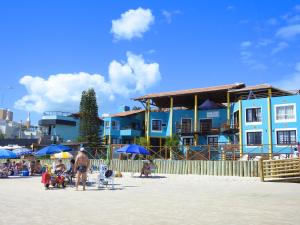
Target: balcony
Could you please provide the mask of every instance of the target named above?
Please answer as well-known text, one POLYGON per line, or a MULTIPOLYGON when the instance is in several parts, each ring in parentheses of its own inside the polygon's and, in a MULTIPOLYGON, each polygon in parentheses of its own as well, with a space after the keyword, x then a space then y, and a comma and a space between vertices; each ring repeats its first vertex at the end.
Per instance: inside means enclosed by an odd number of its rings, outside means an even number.
POLYGON ((191 136, 195 134, 204 135, 210 135, 219 134, 220 132, 220 128, 214 128, 207 126, 203 126, 199 128, 195 131, 194 130, 191 126, 189 126, 183 125, 179 123, 177 124, 176 125, 176 133, 180 135, 184 135, 186 136, 191 135, 191 136))
POLYGON ((221 130, 222 133, 228 133, 226 134, 231 133, 238 133, 239 131, 239 124, 228 124, 226 123, 222 125, 221 130))
POLYGON ((120 130, 120 135, 123 136, 132 136, 134 137, 143 135, 142 134, 142 133, 141 129, 137 126, 123 126, 125 127, 121 127, 120 130))

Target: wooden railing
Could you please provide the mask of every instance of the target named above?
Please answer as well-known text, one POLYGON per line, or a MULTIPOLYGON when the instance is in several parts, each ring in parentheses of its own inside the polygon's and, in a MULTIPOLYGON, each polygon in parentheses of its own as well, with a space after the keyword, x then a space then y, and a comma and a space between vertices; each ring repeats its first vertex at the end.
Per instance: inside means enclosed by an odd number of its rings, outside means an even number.
POLYGON ((261 181, 272 180, 299 180, 300 182, 300 158, 290 158, 292 159, 272 160, 260 160, 259 166, 261 181))

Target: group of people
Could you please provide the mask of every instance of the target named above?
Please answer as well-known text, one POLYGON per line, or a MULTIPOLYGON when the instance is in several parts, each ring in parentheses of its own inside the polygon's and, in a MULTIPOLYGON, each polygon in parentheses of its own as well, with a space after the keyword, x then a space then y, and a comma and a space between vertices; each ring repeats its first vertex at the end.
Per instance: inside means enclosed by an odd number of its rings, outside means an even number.
POLYGON ((11 163, 10 159, 7 159, 5 163, 2 163, 1 167, 0 165, 0 177, 2 177, 15 176, 20 175, 21 171, 30 171, 30 175, 41 174, 42 172, 42 166, 40 162, 40 160, 32 160, 28 162, 28 161, 23 160, 19 162, 12 161, 11 163))
POLYGON ((80 150, 77 155, 75 160, 71 158, 68 168, 66 166, 60 158, 57 162, 53 162, 52 167, 50 172, 53 174, 60 175, 65 175, 69 182, 70 183, 72 183, 72 178, 76 176, 76 180, 75 184, 76 188, 77 191, 80 183, 81 182, 83 186, 83 190, 87 189, 86 188, 87 171, 90 166, 89 158, 88 158, 86 150, 84 148, 80 148, 80 150))

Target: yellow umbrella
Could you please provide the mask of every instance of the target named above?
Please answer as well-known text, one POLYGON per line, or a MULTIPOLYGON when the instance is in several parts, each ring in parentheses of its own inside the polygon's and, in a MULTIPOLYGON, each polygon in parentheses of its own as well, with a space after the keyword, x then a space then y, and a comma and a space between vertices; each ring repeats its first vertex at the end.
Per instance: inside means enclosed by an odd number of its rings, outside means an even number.
POLYGON ((51 157, 51 159, 68 159, 73 158, 73 155, 71 153, 67 152, 61 152, 59 153, 53 154, 51 157))

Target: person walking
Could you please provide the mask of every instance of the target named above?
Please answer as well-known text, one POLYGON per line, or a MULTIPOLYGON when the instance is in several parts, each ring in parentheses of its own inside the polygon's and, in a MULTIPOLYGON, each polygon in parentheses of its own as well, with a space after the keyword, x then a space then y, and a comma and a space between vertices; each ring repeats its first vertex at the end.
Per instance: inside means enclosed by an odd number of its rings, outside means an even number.
POLYGON ((83 187, 83 191, 85 191, 86 182, 87 176, 87 172, 90 165, 89 158, 88 158, 86 150, 84 148, 80 148, 80 150, 76 158, 74 167, 75 171, 76 174, 77 172, 76 183, 76 190, 78 190, 78 188, 80 181, 81 180, 83 187))

